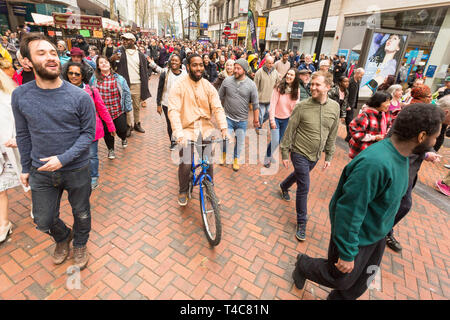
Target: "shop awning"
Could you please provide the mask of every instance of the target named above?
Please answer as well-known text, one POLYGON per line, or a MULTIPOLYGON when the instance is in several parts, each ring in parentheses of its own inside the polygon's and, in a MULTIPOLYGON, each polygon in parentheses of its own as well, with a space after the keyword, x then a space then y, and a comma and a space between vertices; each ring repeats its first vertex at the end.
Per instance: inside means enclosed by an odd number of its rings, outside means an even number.
POLYGON ((94 16, 82 15, 75 14, 53 13, 54 22, 56 28, 71 29, 79 29, 96 30, 100 30, 103 28, 102 23, 102 17, 98 16, 94 16))
POLYGON ((34 22, 28 22, 28 24, 36 26, 54 26, 54 21, 53 16, 49 16, 36 13, 31 13, 34 22))
POLYGON ((115 32, 126 32, 128 29, 124 27, 121 27, 118 22, 115 21, 107 18, 102 18, 102 25, 104 30, 107 30, 115 32))

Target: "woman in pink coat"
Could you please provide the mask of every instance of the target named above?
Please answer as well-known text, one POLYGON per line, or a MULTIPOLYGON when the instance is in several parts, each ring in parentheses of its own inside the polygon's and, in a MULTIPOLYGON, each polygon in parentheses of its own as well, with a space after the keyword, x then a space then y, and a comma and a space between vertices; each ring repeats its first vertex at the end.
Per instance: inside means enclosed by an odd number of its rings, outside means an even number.
POLYGON ((104 132, 102 120, 106 123, 108 130, 112 136, 115 136, 115 132, 116 130, 112 119, 103 101, 97 88, 92 88, 88 85, 83 83, 82 79, 84 78, 84 69, 81 64, 70 62, 67 69, 67 77, 72 84, 85 90, 90 95, 94 102, 96 110, 96 130, 95 139, 91 145, 90 150, 90 168, 92 189, 98 188, 98 182, 99 174, 98 170, 99 166, 98 151, 98 140, 104 137, 104 132))

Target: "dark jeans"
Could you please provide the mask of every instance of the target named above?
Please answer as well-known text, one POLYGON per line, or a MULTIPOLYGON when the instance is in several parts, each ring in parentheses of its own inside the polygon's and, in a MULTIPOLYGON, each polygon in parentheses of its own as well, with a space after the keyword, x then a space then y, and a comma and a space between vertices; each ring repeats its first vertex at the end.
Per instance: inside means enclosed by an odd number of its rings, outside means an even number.
MULTIPOLYGON (((407 215, 410 210, 412 206, 412 191, 414 187, 417 180, 417 175, 414 182, 408 188, 406 193, 402 199, 400 205, 400 206, 396 214, 394 221, 394 226, 399 222, 407 215)), ((387 236, 391 236, 393 235, 393 227, 390 231, 387 236)))
POLYGON ((345 139, 346 142, 350 141, 351 137, 349 129, 349 125, 353 119, 355 109, 351 108, 351 110, 346 110, 346 115, 345 120, 347 135, 345 139))
POLYGON ((73 231, 74 235, 73 246, 77 248, 85 246, 88 240, 91 227, 91 221, 90 204, 89 200, 91 193, 91 181, 89 165, 82 168, 69 171, 41 172, 32 166, 30 173, 29 182, 31 189, 34 220, 37 226, 37 229, 52 236, 57 243, 62 242, 69 236, 70 230, 60 218, 60 205, 62 194, 65 189, 68 193, 68 199, 71 206, 74 219, 73 231))
MULTIPOLYGON (((126 138, 127 128, 127 120, 126 113, 123 113, 117 118, 113 120, 116 129, 116 133, 119 138, 123 140, 127 139, 126 138)), ((109 132, 106 123, 102 121, 104 129, 104 140, 108 150, 114 150, 114 147, 115 139, 109 132)))
POLYGON ((270 159, 271 158, 273 153, 276 149, 281 141, 283 137, 289 121, 289 118, 285 119, 281 119, 275 118, 275 120, 277 128, 275 129, 271 129, 271 141, 268 146, 267 148, 266 155, 266 160, 270 159))
POLYGON ((327 259, 321 258, 312 258, 303 254, 296 264, 295 272, 316 283, 333 289, 327 298, 330 300, 354 300, 361 296, 368 288, 369 278, 374 275, 375 270, 379 268, 385 248, 385 237, 379 241, 369 246, 359 247, 359 251, 354 260, 354 269, 349 273, 343 273, 338 270, 335 265, 339 258, 339 253, 337 247, 332 240, 330 240, 327 259))
MULTIPOLYGON (((180 161, 178 173, 179 181, 179 193, 187 193, 189 189, 189 181, 192 164, 192 156, 194 152, 194 145, 188 145, 188 146, 180 148, 179 154, 180 156, 180 161)), ((196 143, 199 144, 204 144, 207 146, 201 147, 196 147, 197 151, 199 155, 200 159, 195 155, 195 163, 199 163, 202 156, 209 161, 209 168, 207 169, 207 173, 213 180, 213 160, 214 154, 212 149, 211 138, 201 139, 203 137, 199 136, 196 143)))
POLYGON ((295 152, 291 152, 291 160, 293 164, 294 168, 294 172, 287 177, 280 185, 283 190, 288 190, 296 181, 297 185, 296 200, 297 224, 306 223, 307 219, 307 198, 309 190, 310 182, 310 177, 309 173, 315 166, 317 162, 310 161, 305 157, 295 152))
POLYGON ((163 105, 162 107, 165 117, 167 125, 167 129, 170 141, 172 142, 172 135, 173 133, 170 121, 168 115, 168 107, 163 105))

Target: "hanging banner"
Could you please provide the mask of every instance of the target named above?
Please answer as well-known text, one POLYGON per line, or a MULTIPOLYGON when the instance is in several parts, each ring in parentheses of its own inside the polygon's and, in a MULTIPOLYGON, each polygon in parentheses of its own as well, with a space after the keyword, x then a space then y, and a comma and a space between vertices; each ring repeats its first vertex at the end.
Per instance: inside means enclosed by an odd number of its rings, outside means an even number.
POLYGON ((250 30, 252 45, 254 52, 258 52, 257 37, 256 33, 256 29, 254 17, 253 12, 250 10, 248 10, 248 25, 250 30))

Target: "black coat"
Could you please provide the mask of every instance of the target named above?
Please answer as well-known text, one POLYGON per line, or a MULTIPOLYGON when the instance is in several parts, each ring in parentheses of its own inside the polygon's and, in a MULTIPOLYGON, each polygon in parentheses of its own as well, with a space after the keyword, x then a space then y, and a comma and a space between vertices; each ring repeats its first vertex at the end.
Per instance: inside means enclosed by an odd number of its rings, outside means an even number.
POLYGON ((214 83, 216 80, 218 76, 217 67, 215 63, 211 62, 206 66, 205 67, 204 75, 203 77, 207 79, 210 83, 214 83))
MULTIPOLYGON (((145 100, 152 96, 149 91, 148 83, 149 77, 148 62, 145 56, 142 52, 138 51, 140 63, 140 69, 141 91, 141 100, 145 100)), ((117 73, 124 77, 127 82, 128 86, 130 86, 130 81, 127 62, 127 57, 126 50, 123 46, 119 48, 122 53, 117 68, 117 73)))
POLYGON ((348 98, 348 103, 351 108, 356 109, 357 107, 359 96, 359 92, 360 82, 356 82, 353 77, 350 80, 348 89, 349 93, 348 98))

